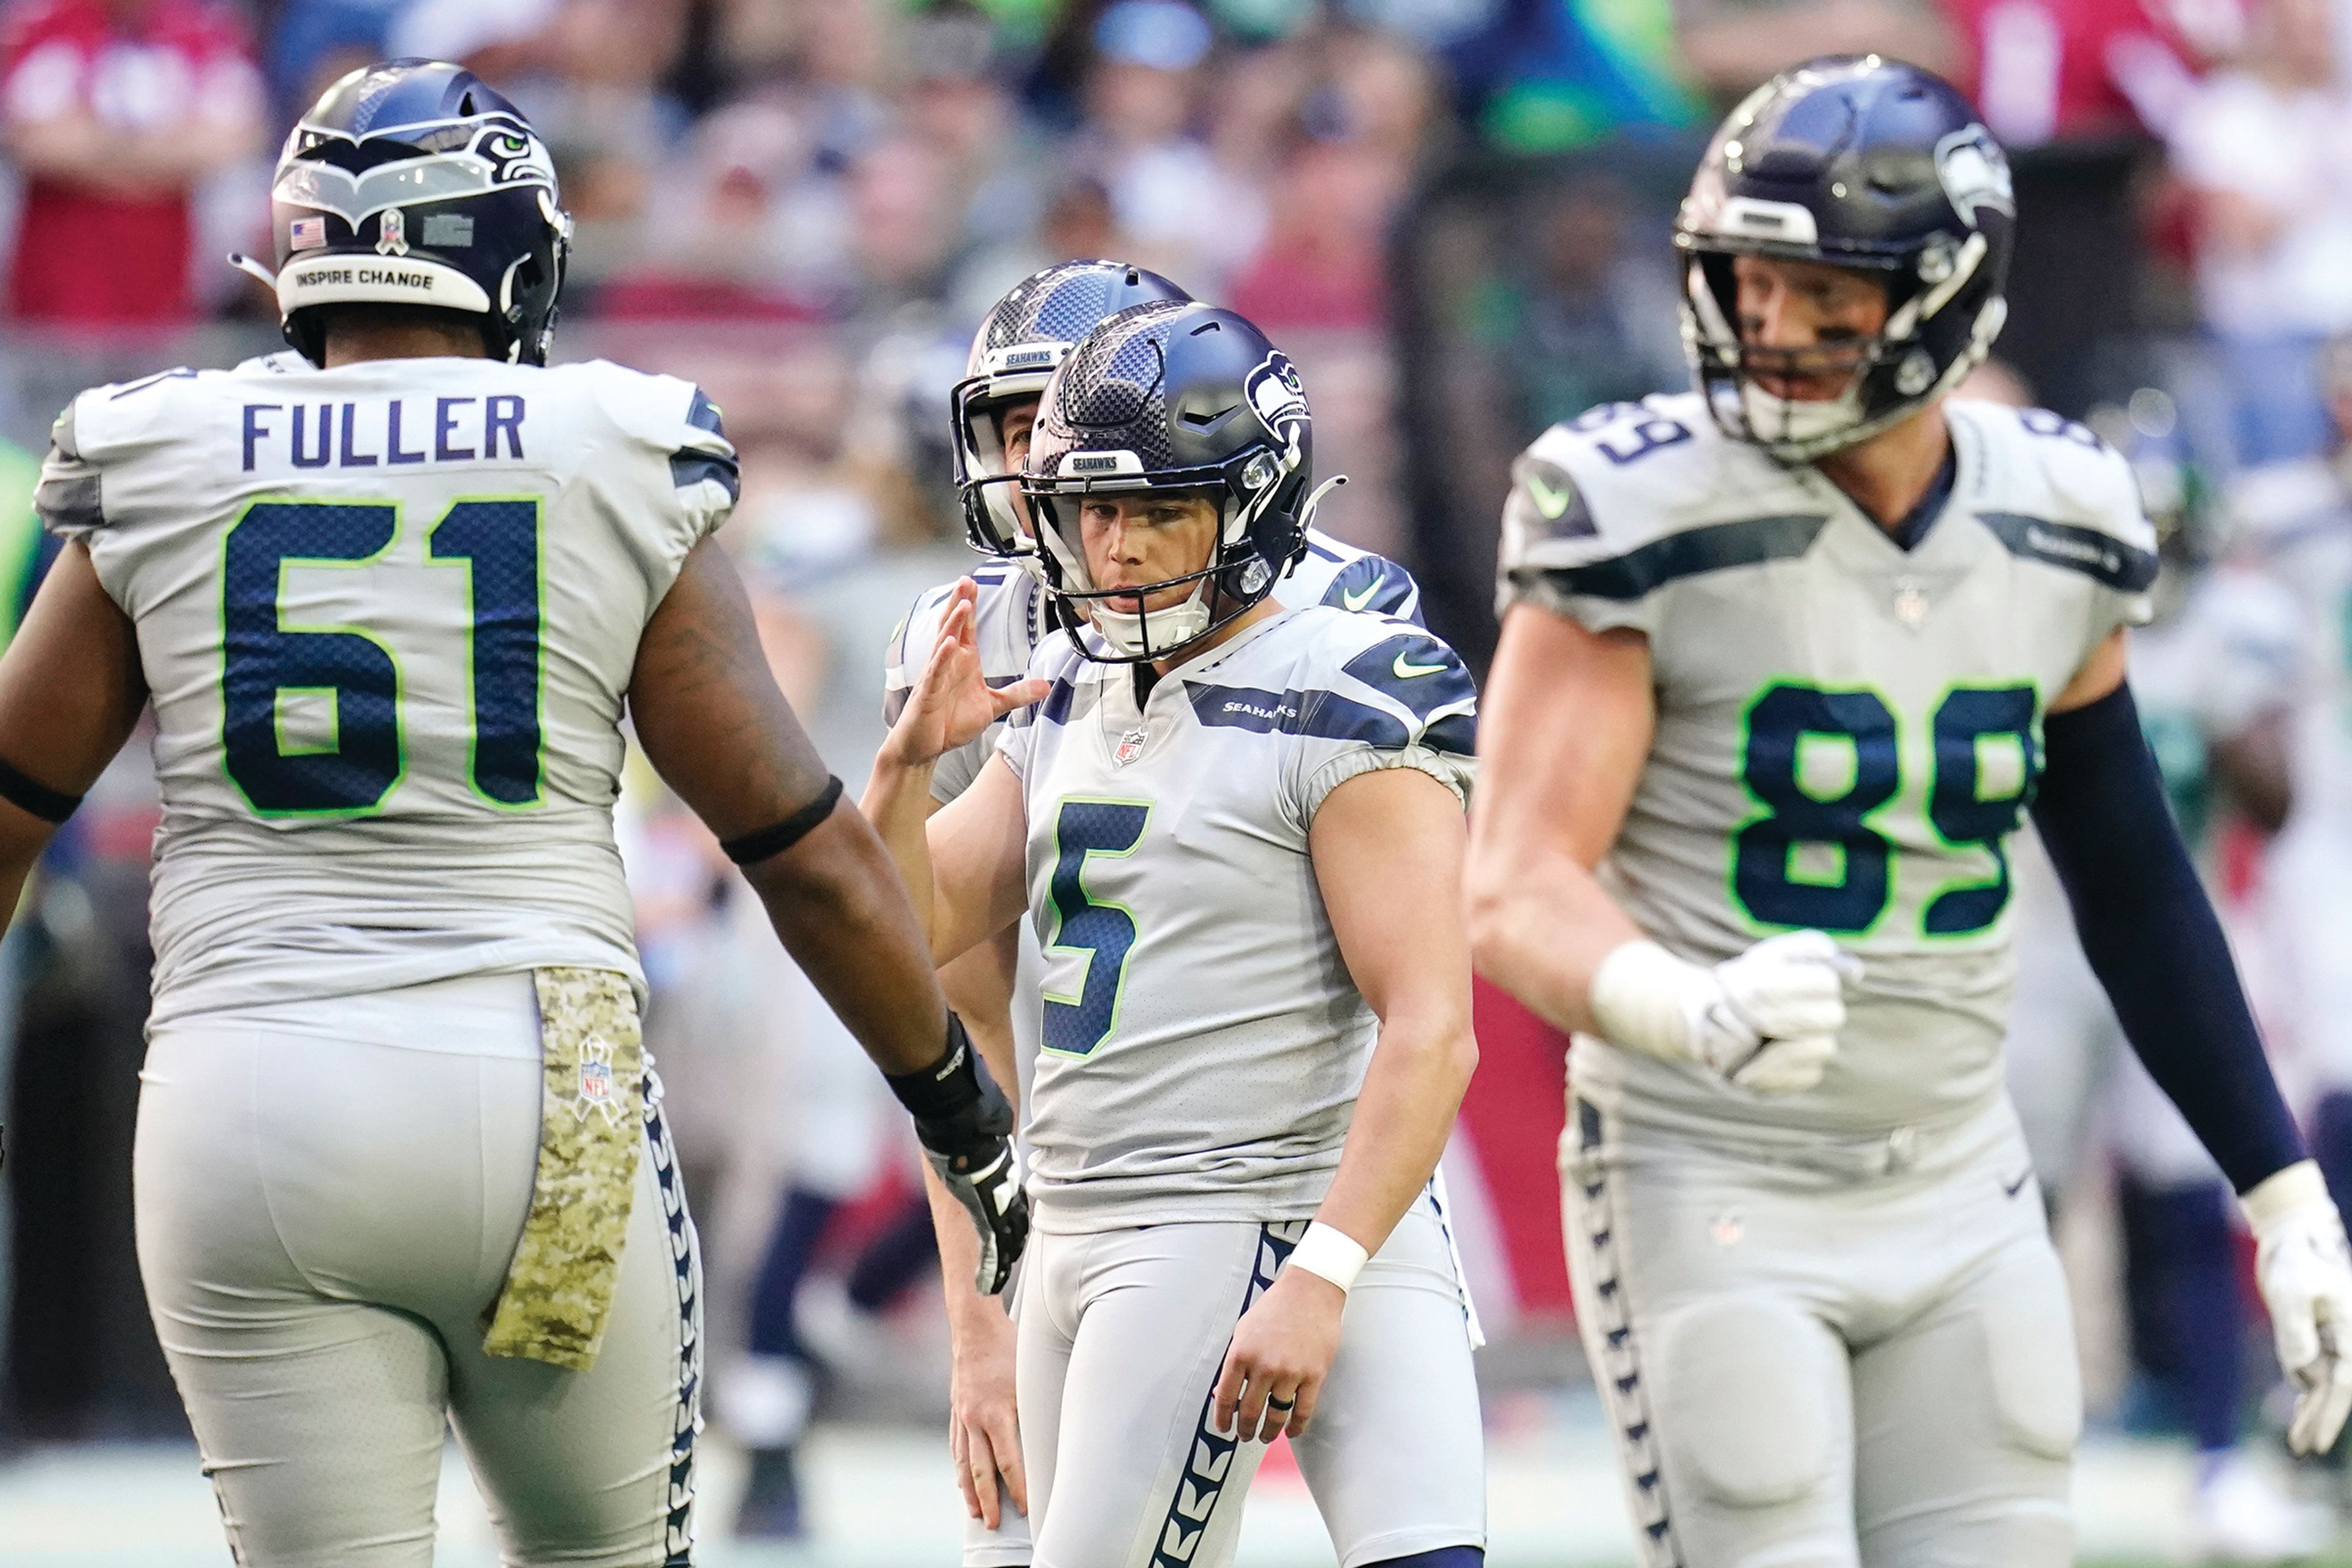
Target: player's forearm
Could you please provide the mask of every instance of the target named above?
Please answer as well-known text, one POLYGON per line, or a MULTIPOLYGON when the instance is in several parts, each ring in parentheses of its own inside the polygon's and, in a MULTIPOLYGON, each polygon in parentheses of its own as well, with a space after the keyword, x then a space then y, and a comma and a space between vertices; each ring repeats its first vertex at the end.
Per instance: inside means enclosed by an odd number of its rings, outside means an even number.
POLYGON ((2046 767, 2032 810, 2072 907, 2084 953, 2109 998, 2126 1037, 2155 1081, 2175 1103, 2236 1190, 2243 1193, 2305 1156, 2305 1146, 2276 1085, 2219 921, 2183 843, 2126 685, 2094 703, 2051 716, 2044 724, 2046 767))
POLYGON ((992 1313, 1001 1321, 1006 1312, 1001 1298, 981 1295, 974 1278, 979 1259, 979 1238, 969 1215, 927 1164, 922 1173, 939 1247, 943 1295, 950 1325, 951 1354, 974 1335, 994 1326, 976 1314, 992 1313))
POLYGON ((934 886, 927 828, 934 809, 930 791, 933 770, 932 761, 907 763, 897 760, 886 751, 876 762, 859 806, 896 867, 936 963, 941 961, 936 951, 937 922, 934 917, 934 886))
POLYGON ((921 1070, 939 1061, 946 1035, 946 1009, 918 918, 876 833, 857 813, 837 808, 826 822, 787 852, 746 868, 747 876, 763 901, 779 938, 834 1011, 883 1072, 895 1076, 921 1070))
POLYGON ((1338 1172, 1316 1217, 1344 1234, 1370 1252, 1377 1252, 1429 1181, 1444 1152, 1478 1057, 1467 1012, 1449 1008, 1419 1016, 1402 1016, 1384 1022, 1357 1102, 1338 1172))
POLYGON ((1596 1028, 1591 1004, 1592 979, 1602 960, 1618 947, 1645 936, 1588 869, 1556 851, 1517 856, 1498 853, 1498 847, 1476 846, 1467 877, 1468 927, 1475 969, 1559 1030, 1591 1032, 1596 1028))

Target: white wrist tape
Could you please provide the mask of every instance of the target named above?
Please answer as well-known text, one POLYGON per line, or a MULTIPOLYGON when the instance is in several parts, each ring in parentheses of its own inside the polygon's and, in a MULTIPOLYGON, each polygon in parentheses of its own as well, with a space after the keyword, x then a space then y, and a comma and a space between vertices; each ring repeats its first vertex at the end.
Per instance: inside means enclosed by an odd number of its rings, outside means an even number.
POLYGON ((1311 1223, 1287 1259, 1288 1265, 1319 1276, 1347 1293, 1369 1259, 1369 1252, 1342 1231, 1318 1221, 1311 1223))
POLYGON ((1686 997, 1711 980, 1706 969, 1675 956, 1654 941, 1637 940, 1625 942, 1608 952, 1594 972, 1590 990, 1591 1008, 1601 1033, 1611 1043, 1665 1059, 1686 1059, 1694 1054, 1686 997))
POLYGON ((2241 1205, 2250 1227, 2259 1239, 2271 1226, 2291 1213, 2316 1205, 2333 1206, 2321 1171, 2315 1161, 2306 1159, 2274 1173, 2241 1196, 2241 1205))

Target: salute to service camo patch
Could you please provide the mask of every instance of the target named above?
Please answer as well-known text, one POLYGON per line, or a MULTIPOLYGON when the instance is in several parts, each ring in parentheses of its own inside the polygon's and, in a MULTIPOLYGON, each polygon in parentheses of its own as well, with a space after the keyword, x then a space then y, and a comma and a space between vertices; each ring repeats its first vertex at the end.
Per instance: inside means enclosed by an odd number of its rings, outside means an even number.
POLYGON ((547 968, 535 971, 542 1046, 542 1130, 530 1212, 486 1332, 484 1350, 490 1355, 530 1358, 582 1372, 592 1368, 598 1353, 625 1241, 642 1139, 644 1066, 639 1018, 627 980, 614 972, 577 968, 547 968))

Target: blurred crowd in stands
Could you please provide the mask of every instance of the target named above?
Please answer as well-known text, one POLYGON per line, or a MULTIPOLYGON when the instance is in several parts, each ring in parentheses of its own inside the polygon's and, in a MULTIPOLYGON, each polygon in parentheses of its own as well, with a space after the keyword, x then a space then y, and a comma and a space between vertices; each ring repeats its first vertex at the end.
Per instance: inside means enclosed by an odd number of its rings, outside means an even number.
MULTIPOLYGON (((975 325, 1000 291, 1042 265, 1079 255, 1133 259, 1256 319, 1299 361, 1316 412, 1318 468, 1358 481, 1324 515, 1334 531, 1397 556, 1422 576, 1431 621, 1476 659, 1492 645, 1492 540, 1510 457, 1544 425, 1599 402, 1684 386, 1670 221, 1693 161, 1719 115, 1772 72, 1816 53, 1882 51, 1946 72, 1973 96, 2015 162, 2021 228, 2004 384, 2129 445, 2178 512, 2245 468, 2330 456, 2352 416, 2352 358, 2323 351, 2352 328, 2352 0, 14 0, 0 15, 0 616, 5 632, 41 560, 21 502, 50 416, 79 386, 187 362, 221 365, 277 346, 272 300, 222 257, 268 253, 268 176, 288 127, 327 82, 387 56, 461 59, 513 96, 551 143, 578 235, 557 348, 692 376, 712 391, 744 456, 743 500, 725 537, 748 566, 779 673, 841 773, 858 778, 874 739, 882 637, 916 588, 959 569, 944 412, 975 325)), ((793 1304, 828 1226, 895 1180, 863 1223, 879 1241, 833 1326, 885 1307, 923 1245, 874 1084, 772 957, 709 844, 657 802, 628 824, 662 1050, 690 1172, 726 1170, 781 1123, 793 1128, 783 1161, 695 1196, 710 1245, 715 1342, 809 1362, 793 1304)), ((128 1148, 144 992, 143 859, 154 804, 135 760, 95 793, 13 949, 0 949, 0 1016, 24 1018, 22 1049, 0 1052, 16 1211, 51 1279, 0 1347, 0 1426, 58 1434, 177 1422, 129 1269, 128 1148)), ((1482 1171, 1456 1176, 1489 1325, 1565 1305, 1547 1145, 1524 1108, 1559 1102, 1506 1084, 1467 1117, 1482 1171)), ((812 1392, 774 1384, 749 1426, 798 1429, 812 1392)))

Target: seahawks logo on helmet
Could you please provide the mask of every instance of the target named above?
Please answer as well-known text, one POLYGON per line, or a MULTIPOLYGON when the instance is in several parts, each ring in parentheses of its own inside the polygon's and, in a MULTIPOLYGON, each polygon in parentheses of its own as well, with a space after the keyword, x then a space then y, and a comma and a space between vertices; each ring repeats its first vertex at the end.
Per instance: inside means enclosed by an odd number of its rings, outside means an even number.
POLYGON ((1940 138, 1934 151, 1938 177, 1953 209, 1973 228, 1978 226, 1977 209, 1989 206, 2007 216, 2015 217, 2012 175, 2006 156, 1981 124, 1973 124, 1940 138))
POLYGON ((1278 438, 1288 440, 1291 426, 1307 415, 1308 407, 1299 373, 1284 353, 1273 352, 1248 375, 1244 386, 1246 399, 1265 427, 1278 438))

